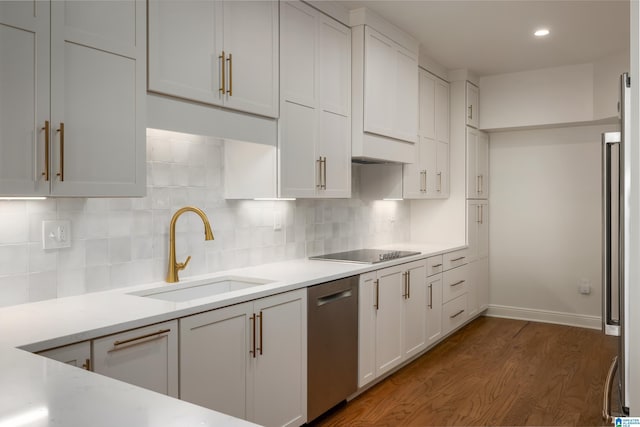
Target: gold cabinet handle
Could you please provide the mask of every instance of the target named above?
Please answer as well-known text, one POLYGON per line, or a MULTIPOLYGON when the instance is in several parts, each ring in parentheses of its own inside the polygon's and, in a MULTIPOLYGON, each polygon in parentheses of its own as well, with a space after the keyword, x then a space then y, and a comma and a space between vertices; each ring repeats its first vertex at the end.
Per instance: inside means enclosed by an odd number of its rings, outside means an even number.
POLYGON ((379 281, 377 278, 374 282, 375 288, 375 302, 374 306, 377 311, 379 308, 379 281))
POLYGON ((218 59, 220 59, 221 69, 221 84, 219 88, 219 92, 223 94, 224 96, 226 83, 225 74, 225 54, 224 49, 219 57, 218 55, 218 59))
POLYGON ((476 205, 476 223, 481 224, 480 213, 480 205, 476 205))
POLYGON ((471 120, 473 119, 473 104, 470 104, 468 108, 469 112, 468 118, 471 120))
POLYGON ((407 299, 410 299, 410 287, 411 283, 410 282, 410 272, 408 272, 406 273, 407 287, 407 299))
POLYGON ((318 189, 322 189, 322 157, 320 157, 316 160, 317 172, 317 179, 316 188, 318 189))
POLYGON ((405 300, 407 297, 407 277, 406 279, 407 273, 405 272, 402 273, 403 288, 403 292, 402 296, 405 300))
POLYGON ((50 173, 49 167, 50 137, 50 121, 45 121, 44 127, 40 129, 43 130, 45 134, 45 144, 44 151, 45 149, 44 171, 41 175, 45 177, 45 181, 49 181, 50 173))
POLYGON ((264 316, 263 318, 263 313, 262 310, 258 316, 257 314, 257 319, 258 317, 260 321, 259 330, 259 346, 257 350, 258 350, 260 355, 264 354, 263 353, 263 322, 264 316))
POLYGON ((450 316, 449 315, 450 319, 453 319, 457 317, 463 313, 464 313, 465 310, 463 309, 459 311, 455 314, 450 316))
POLYGON ((253 314, 250 319, 252 323, 252 349, 249 351, 253 358, 256 358, 256 316, 257 315, 253 314))
POLYGON ((59 171, 56 175, 59 177, 60 181, 64 181, 64 123, 60 122, 60 126, 57 130, 58 133, 59 131, 60 136, 60 140, 59 144, 60 144, 59 150, 60 156, 59 167, 59 171))
POLYGON ((429 284, 429 301, 428 308, 431 309, 433 308, 433 303, 432 284, 429 284))
POLYGON ((113 344, 113 349, 109 350, 109 352, 114 352, 128 347, 120 347, 126 345, 140 344, 145 343, 166 337, 165 334, 171 331, 171 329, 163 329, 158 331, 140 336, 124 340, 116 340, 113 344))
POLYGON ((451 262, 455 262, 460 261, 466 258, 467 257, 462 256, 464 257, 460 257, 453 259, 451 259, 451 262))
POLYGON ((327 158, 323 156, 322 161, 323 180, 322 183, 322 189, 326 190, 327 188, 327 158))
POLYGON ((440 263, 432 265, 432 268, 437 268, 442 266, 442 263, 440 263))
POLYGON ((466 280, 461 280, 455 283, 451 284, 450 283, 450 287, 454 287, 464 283, 465 281, 466 280))
POLYGON ((442 172, 438 172, 437 174, 438 180, 437 192, 441 192, 442 190, 442 172))
POLYGON ((85 359, 85 363, 82 366, 82 368, 88 371, 92 371, 91 359, 90 358, 86 358, 88 359, 85 359))
POLYGON ((480 223, 482 226, 483 222, 483 218, 484 214, 483 216, 484 207, 483 205, 479 205, 480 211, 480 223))
POLYGON ((232 55, 233 54, 229 53, 227 61, 229 64, 229 88, 227 91, 227 92, 230 96, 234 95, 232 94, 233 86, 232 79, 233 75, 232 68, 232 55))

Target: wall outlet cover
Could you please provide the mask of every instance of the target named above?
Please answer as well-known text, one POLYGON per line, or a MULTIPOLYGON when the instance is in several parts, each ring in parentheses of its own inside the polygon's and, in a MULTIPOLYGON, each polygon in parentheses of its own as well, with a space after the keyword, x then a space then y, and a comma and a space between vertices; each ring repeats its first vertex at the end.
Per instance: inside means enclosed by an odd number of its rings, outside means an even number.
POLYGON ((44 220, 42 223, 42 241, 43 249, 47 250, 50 249, 57 249, 71 247, 71 227, 70 220, 44 220))

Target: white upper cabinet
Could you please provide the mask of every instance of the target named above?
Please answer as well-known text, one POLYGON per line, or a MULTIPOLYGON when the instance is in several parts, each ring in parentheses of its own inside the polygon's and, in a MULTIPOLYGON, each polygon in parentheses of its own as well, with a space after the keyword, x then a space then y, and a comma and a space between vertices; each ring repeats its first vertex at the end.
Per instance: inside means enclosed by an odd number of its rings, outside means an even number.
POLYGON ((0 134, 1 165, 0 176, 0 195, 110 196, 141 196, 145 194, 146 160, 145 109, 146 46, 145 2, 132 0, 115 2, 74 1, 35 2, 35 14, 25 15, 21 2, 3 2, 0 12, 1 52, 9 71, 0 76, 1 108, 3 124, 0 134))
POLYGON ((466 84, 466 125, 470 126, 474 128, 479 128, 479 88, 473 84, 467 81, 466 84))
POLYGON ((270 117, 278 117, 278 1, 226 1, 150 0, 148 4, 149 28, 149 76, 148 89, 151 91, 270 117))
POLYGON ((279 145, 280 197, 334 198, 351 197, 351 118, 350 114, 351 36, 350 29, 301 2, 281 2, 281 117, 279 121, 279 145))
POLYGON ((419 106, 419 142, 416 146, 416 153, 414 163, 403 165, 403 197, 411 199, 425 198, 423 199, 444 198, 449 197, 449 84, 426 71, 421 69, 419 73, 419 85, 420 89, 419 106))
POLYGON ((418 128, 417 118, 418 114, 418 72, 416 55, 399 45, 389 38, 367 25, 365 29, 364 103, 364 131, 411 142, 417 142, 418 128))
POLYGON ((489 196, 489 136, 485 133, 468 127, 466 131, 467 165, 467 180, 466 193, 468 199, 487 199, 489 196))
POLYGON ((370 13, 363 9, 351 11, 353 64, 352 81, 353 88, 352 113, 354 124, 352 130, 353 157, 361 159, 405 163, 415 162, 414 146, 418 141, 418 44, 410 37, 386 23, 379 18, 369 18, 370 13), (368 19, 375 23, 375 28, 367 23, 368 19))
POLYGON ((467 200, 467 238, 469 261, 473 261, 480 259, 487 258, 489 254, 489 205, 487 200, 467 200))

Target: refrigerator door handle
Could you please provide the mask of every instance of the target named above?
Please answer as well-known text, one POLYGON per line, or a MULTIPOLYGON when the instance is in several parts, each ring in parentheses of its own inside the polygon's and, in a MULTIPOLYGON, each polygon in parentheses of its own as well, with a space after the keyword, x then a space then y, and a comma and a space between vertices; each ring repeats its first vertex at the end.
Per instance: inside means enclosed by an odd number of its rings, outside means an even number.
POLYGON ((618 356, 614 357, 606 378, 605 383, 603 394, 603 401, 602 418, 605 423, 609 424, 613 424, 613 416, 611 412, 611 395, 613 387, 614 378, 618 365, 618 356))
MULTIPOLYGON (((602 188, 603 200, 603 265, 602 269, 603 279, 603 292, 602 325, 603 332, 607 335, 620 336, 620 331, 619 316, 615 319, 612 312, 613 284, 613 274, 617 276, 616 285, 619 286, 621 277, 618 264, 612 256, 613 246, 613 218, 612 203, 619 203, 621 195, 612 193, 612 176, 611 172, 612 164, 612 145, 620 143, 620 134, 617 132, 611 132, 602 134, 602 170, 603 184, 602 188)), ((621 227, 619 221, 616 221, 617 227, 621 227)))

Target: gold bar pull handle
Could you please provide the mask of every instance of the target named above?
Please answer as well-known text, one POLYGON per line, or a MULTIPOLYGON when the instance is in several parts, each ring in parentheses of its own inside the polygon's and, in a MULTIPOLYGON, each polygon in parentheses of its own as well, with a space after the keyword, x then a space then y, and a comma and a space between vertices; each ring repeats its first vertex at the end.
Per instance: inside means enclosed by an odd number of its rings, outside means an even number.
POLYGON ((407 277, 406 279, 407 273, 405 272, 402 273, 403 288, 403 292, 402 296, 405 300, 407 297, 407 277))
POLYGON ((479 177, 479 183, 480 181, 479 188, 479 193, 482 194, 483 194, 484 181, 483 174, 480 174, 479 177))
POLYGON ((322 157, 320 157, 316 160, 317 172, 317 179, 316 188, 318 189, 322 189, 322 157))
POLYGON ((88 359, 85 359, 85 363, 82 366, 82 368, 88 371, 92 371, 91 359, 90 358, 86 358, 88 359))
POLYGON ((433 285, 431 284, 429 284, 429 301, 428 308, 431 309, 433 308, 433 292, 432 294, 433 289, 433 285))
POLYGON ((45 149, 44 164, 44 171, 41 175, 45 177, 45 181, 49 181, 50 173, 49 167, 50 145, 50 123, 47 119, 44 126, 41 130, 43 130, 45 134, 45 146, 44 151, 45 149))
POLYGON ((471 121, 473 118, 473 104, 470 104, 468 108, 469 112, 468 117, 471 121))
POLYGON ((379 308, 379 280, 376 279, 374 282, 375 288, 375 302, 374 306, 377 311, 379 308))
POLYGON ((134 345, 146 343, 167 337, 164 335, 172 330, 170 329, 163 329, 158 331, 133 338, 128 339, 124 340, 117 340, 113 342, 113 348, 107 352, 109 353, 117 351, 134 345))
POLYGON ((252 349, 248 352, 253 356, 251 357, 256 358, 256 316, 257 315, 253 314, 250 319, 252 324, 252 334, 251 338, 252 344, 252 349))
POLYGON ((220 82, 221 82, 219 89, 219 92, 223 94, 224 96, 226 84, 225 73, 225 54, 224 49, 219 57, 218 55, 218 59, 220 59, 221 74, 221 78, 220 82))
POLYGON ((259 315, 255 316, 260 319, 259 330, 259 347, 256 349, 258 350, 260 355, 263 355, 263 315, 262 310, 259 315))
POLYGON ((455 283, 451 284, 450 283, 450 287, 454 287, 462 284, 465 283, 465 280, 461 280, 455 283))
POLYGON ((457 317, 463 313, 464 313, 465 310, 463 309, 459 311, 455 314, 450 316, 449 315, 450 319, 453 319, 457 317))
POLYGON ((441 192, 442 190, 442 172, 438 172, 437 174, 438 180, 437 192, 441 192))
POLYGON ((323 178, 322 185, 323 185, 322 189, 326 190, 327 188, 327 158, 325 157, 323 157, 322 164, 323 174, 323 178))
POLYGON ((227 61, 229 65, 229 70, 228 68, 229 76, 229 88, 226 92, 231 96, 232 96, 233 86, 232 79, 233 75, 232 66, 232 55, 233 54, 229 53, 227 61))
POLYGON ((57 130, 58 133, 59 131, 60 136, 59 145, 60 143, 59 150, 60 155, 59 166, 59 171, 56 175, 58 176, 60 181, 64 181, 64 123, 60 122, 60 126, 57 130))
POLYGON ((407 286, 407 299, 410 299, 410 286, 411 284, 410 279, 411 278, 409 270, 406 274, 407 286))

